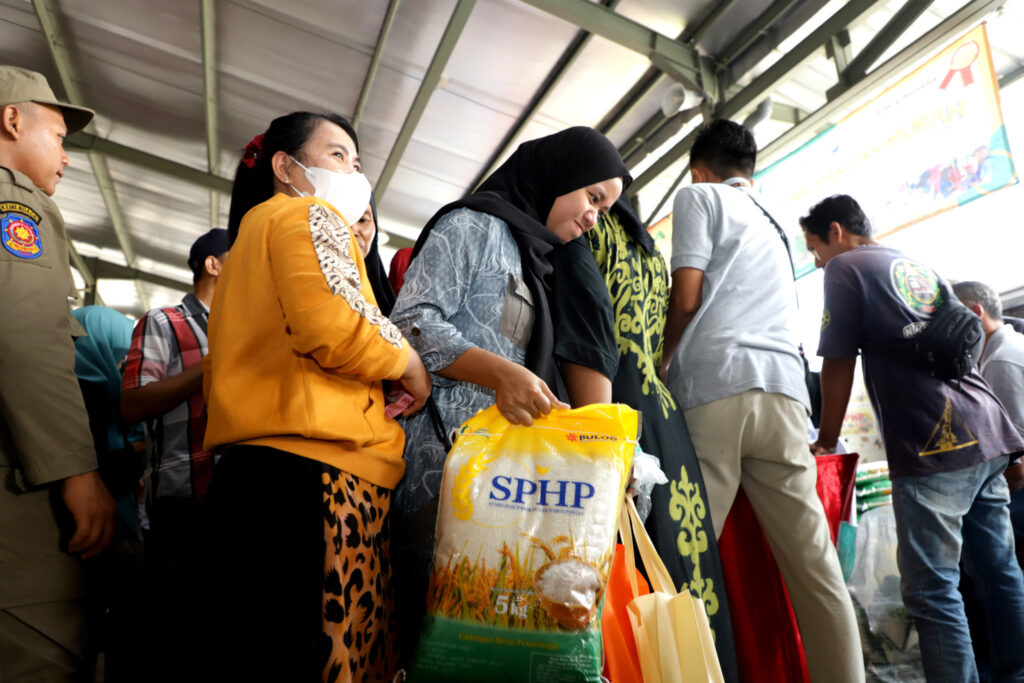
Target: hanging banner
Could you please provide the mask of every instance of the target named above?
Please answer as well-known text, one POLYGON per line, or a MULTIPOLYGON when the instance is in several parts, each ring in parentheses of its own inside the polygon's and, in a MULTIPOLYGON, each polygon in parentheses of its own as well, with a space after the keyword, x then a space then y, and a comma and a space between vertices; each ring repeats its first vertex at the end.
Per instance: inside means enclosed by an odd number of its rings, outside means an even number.
POLYGON ((908 76, 786 157, 755 175, 755 188, 790 235, 798 276, 814 271, 812 255, 807 251, 797 219, 820 200, 835 194, 850 194, 861 204, 880 237, 1018 182, 1001 113, 998 88, 984 23, 960 37, 908 76))

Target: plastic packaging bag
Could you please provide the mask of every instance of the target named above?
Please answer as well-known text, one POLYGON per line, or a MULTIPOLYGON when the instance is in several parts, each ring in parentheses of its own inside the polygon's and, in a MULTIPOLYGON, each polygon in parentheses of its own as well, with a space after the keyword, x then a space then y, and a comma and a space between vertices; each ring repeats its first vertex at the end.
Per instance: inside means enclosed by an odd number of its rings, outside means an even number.
POLYGON ((493 406, 466 421, 446 461, 439 503, 434 564, 428 592, 428 615, 409 675, 410 681, 552 683, 601 681, 601 640, 599 611, 611 565, 617 520, 637 435, 637 412, 622 405, 595 405, 573 410, 555 410, 529 427, 510 425, 493 406))
POLYGON ((891 504, 865 512, 861 517, 857 532, 854 566, 848 584, 859 624, 868 683, 925 682, 917 633, 911 617, 907 614, 900 592, 900 576, 896 559, 897 539, 893 509, 891 504))
POLYGON ((887 463, 883 461, 877 461, 858 464, 855 485, 856 513, 862 514, 872 509, 891 504, 891 482, 887 463))
POLYGON ((656 457, 643 451, 638 445, 633 455, 633 476, 635 480, 632 484, 637 511, 642 521, 646 521, 652 507, 652 501, 651 494, 655 485, 668 483, 668 479, 660 466, 660 460, 656 457))

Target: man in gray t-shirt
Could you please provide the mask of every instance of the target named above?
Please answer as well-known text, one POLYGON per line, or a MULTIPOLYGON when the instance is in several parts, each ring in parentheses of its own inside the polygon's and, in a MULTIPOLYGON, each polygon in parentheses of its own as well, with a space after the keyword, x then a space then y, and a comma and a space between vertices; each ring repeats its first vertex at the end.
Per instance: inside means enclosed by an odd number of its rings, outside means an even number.
POLYGON ((807 448, 808 398, 795 328, 796 296, 786 237, 751 192, 757 145, 749 131, 731 121, 719 120, 707 125, 698 135, 691 150, 691 174, 694 184, 679 191, 674 204, 673 224, 672 285, 665 335, 662 374, 683 408, 706 485, 714 530, 719 536, 738 490, 742 486, 757 516, 781 572, 798 619, 812 682, 864 681, 864 671, 855 616, 816 490, 816 465, 807 448))
MULTIPOLYGON (((977 314, 982 321, 986 336, 985 347, 979 364, 980 372, 1004 407, 1017 432, 1024 438, 1024 334, 1019 333, 1002 314, 1002 303, 998 295, 991 287, 975 280, 953 284, 954 292, 962 302, 977 314)), ((1016 542, 1016 551, 1019 564, 1024 567, 1024 474, 1024 463, 1020 462, 1007 468, 1005 475, 1011 490, 1010 514, 1016 542)))
POLYGON ((990 287, 983 283, 975 281, 964 281, 953 284, 953 290, 957 297, 981 319, 985 332, 986 340, 979 366, 980 372, 1001 402, 1019 434, 1024 438, 1024 335, 1016 331, 1003 316, 1002 303, 997 293, 990 287))

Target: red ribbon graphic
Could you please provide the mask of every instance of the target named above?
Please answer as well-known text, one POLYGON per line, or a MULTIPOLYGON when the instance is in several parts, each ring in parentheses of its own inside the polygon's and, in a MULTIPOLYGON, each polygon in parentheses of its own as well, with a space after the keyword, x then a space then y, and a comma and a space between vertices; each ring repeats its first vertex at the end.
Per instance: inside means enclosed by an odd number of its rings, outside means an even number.
POLYGON ((954 53, 951 59, 951 63, 950 68, 939 87, 944 90, 950 84, 957 73, 959 73, 965 87, 973 84, 973 76, 971 68, 978 56, 980 51, 977 42, 972 40, 960 46, 954 53))

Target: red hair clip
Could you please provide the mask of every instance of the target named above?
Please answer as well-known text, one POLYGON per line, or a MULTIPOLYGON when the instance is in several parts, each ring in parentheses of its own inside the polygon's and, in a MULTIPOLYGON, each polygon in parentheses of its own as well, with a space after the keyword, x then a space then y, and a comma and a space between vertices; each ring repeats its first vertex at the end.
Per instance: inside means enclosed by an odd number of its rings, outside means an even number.
POLYGON ((264 134, 258 134, 247 144, 243 152, 242 161, 248 168, 253 169, 263 150, 263 146, 264 134))

